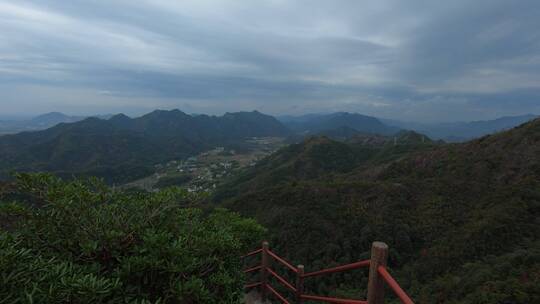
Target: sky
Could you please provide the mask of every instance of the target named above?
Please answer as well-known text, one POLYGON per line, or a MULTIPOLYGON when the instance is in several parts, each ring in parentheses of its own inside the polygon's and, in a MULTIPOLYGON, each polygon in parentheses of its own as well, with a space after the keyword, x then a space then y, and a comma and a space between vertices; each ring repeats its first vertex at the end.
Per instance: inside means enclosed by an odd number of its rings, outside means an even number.
POLYGON ((138 115, 156 109, 178 109, 190 113, 221 114, 225 112, 256 110, 273 115, 316 113, 347 111, 387 118, 423 122, 477 120, 530 113, 540 114, 540 0, 454 0, 450 1, 416 0, 331 0, 280 0, 264 1, 242 0, 189 0, 175 1, 155 0, 51 1, 0 0, 0 115, 31 115, 53 111, 82 115, 124 112, 129 115, 138 115))

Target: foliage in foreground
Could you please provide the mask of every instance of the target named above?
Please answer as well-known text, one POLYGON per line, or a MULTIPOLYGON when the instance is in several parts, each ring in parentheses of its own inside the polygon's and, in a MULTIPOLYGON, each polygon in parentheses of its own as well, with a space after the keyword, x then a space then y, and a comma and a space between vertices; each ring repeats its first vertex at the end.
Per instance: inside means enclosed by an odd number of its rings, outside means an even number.
POLYGON ((173 188, 152 194, 128 194, 114 191, 95 180, 64 182, 50 175, 18 175, 15 184, 0 189, 0 303, 237 303, 241 295, 242 276, 239 258, 254 242, 260 239, 263 229, 252 220, 245 219, 223 209, 207 212, 190 206, 197 199, 178 189, 173 188))

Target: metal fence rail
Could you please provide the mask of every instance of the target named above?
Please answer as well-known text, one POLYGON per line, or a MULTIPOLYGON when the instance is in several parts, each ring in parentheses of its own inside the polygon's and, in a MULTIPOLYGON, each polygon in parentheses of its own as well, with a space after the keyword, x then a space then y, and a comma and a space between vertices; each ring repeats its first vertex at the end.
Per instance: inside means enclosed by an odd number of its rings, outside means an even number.
POLYGON ((270 250, 268 242, 263 242, 261 248, 251 252, 241 258, 245 258, 259 254, 261 254, 261 264, 244 270, 245 273, 260 271, 261 275, 261 281, 245 285, 245 289, 254 288, 259 288, 264 301, 271 294, 282 303, 288 304, 292 303, 269 284, 269 278, 273 277, 283 286, 291 292, 294 293, 295 303, 302 304, 304 300, 338 304, 380 304, 384 303, 384 286, 388 285, 400 301, 404 304, 415 304, 412 300, 399 285, 387 270, 386 265, 388 253, 388 246, 381 242, 374 242, 372 246, 370 260, 366 260, 312 272, 304 273, 304 265, 299 265, 296 267, 270 250), (369 267, 369 278, 368 285, 367 300, 359 300, 335 298, 317 295, 309 295, 304 293, 304 279, 307 278, 369 267), (276 261, 288 270, 294 273, 296 277, 295 285, 270 268, 270 258, 276 261))

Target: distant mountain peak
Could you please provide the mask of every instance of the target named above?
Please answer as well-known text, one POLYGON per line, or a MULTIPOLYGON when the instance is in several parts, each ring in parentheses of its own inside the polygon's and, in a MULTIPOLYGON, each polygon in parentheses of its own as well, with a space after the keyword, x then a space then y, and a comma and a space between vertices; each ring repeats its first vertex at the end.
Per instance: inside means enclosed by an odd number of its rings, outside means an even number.
POLYGON ((64 119, 69 117, 69 116, 63 113, 59 112, 50 112, 48 113, 47 113, 40 115, 37 116, 32 119, 34 121, 50 120, 57 119, 64 119))
POLYGON ((243 115, 258 115, 269 116, 267 115, 262 113, 256 110, 252 110, 254 111, 245 111, 231 112, 227 112, 223 115, 225 116, 232 115, 232 116, 243 115))
POLYGON ((126 115, 122 113, 112 116, 108 121, 119 126, 125 126, 133 121, 132 120, 132 119, 126 115))
POLYGON ((327 132, 330 130, 341 129, 341 131, 349 131, 346 133, 351 133, 352 129, 364 133, 380 134, 387 135, 396 133, 399 129, 385 125, 377 118, 356 113, 342 112, 336 112, 331 114, 321 115, 315 115, 306 117, 299 119, 290 119, 286 122, 288 127, 300 133, 314 134, 322 131, 327 132))
POLYGON ((97 117, 87 117, 85 118, 79 122, 83 123, 94 122, 99 122, 103 121, 103 120, 97 117))
POLYGON ((122 113, 118 113, 120 114, 117 114, 111 117, 110 120, 122 120, 131 119, 130 117, 122 113))
POLYGON ((154 114, 161 114, 166 113, 164 114, 171 113, 180 113, 187 114, 182 111, 178 109, 165 110, 161 109, 157 109, 145 115, 154 114))
POLYGON ((154 118, 161 119, 176 117, 192 117, 192 116, 185 113, 178 109, 168 110, 162 110, 158 109, 142 116, 141 118, 154 118))

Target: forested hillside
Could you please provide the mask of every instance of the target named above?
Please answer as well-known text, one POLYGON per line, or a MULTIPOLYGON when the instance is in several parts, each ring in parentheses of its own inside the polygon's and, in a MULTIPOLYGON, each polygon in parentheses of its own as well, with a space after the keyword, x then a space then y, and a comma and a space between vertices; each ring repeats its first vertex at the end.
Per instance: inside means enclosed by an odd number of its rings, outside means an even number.
POLYGON ((221 117, 202 115, 194 116, 188 115, 178 110, 156 111, 138 118, 132 119, 124 115, 117 115, 108 120, 89 118, 79 122, 67 124, 61 124, 46 130, 35 132, 28 132, 0 137, 0 179, 9 177, 9 171, 46 171, 69 177, 73 175, 96 176, 103 177, 109 182, 124 182, 152 174, 151 165, 169 160, 182 158, 221 145, 226 145, 254 136, 284 136, 289 134, 289 130, 272 117, 256 112, 228 113, 221 117))
POLYGON ((309 180, 325 180, 361 168, 372 168, 405 155, 410 152, 433 148, 439 144, 420 134, 410 131, 403 131, 392 137, 366 134, 357 134, 344 141, 336 141, 324 136, 310 137, 298 144, 293 144, 262 160, 254 167, 242 172, 230 180, 217 191, 216 198, 220 200, 261 188, 309 180))
MULTIPOLYGON (((417 135, 408 134, 413 143, 397 143, 365 139, 352 143, 342 143, 323 138, 314 138, 282 150, 236 178, 219 192, 216 198, 223 205, 256 219, 270 230, 276 250, 296 263, 308 265, 314 270, 367 257, 371 241, 380 240, 390 245, 390 264, 402 284, 419 303, 537 303, 540 299, 540 119, 511 130, 462 144, 436 145, 417 135)), ((311 283, 311 288, 330 294, 364 294, 365 278, 345 275, 311 283)))

